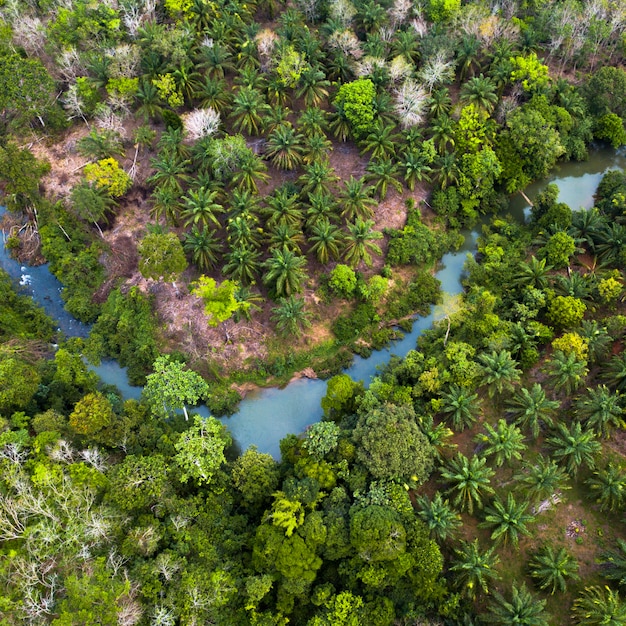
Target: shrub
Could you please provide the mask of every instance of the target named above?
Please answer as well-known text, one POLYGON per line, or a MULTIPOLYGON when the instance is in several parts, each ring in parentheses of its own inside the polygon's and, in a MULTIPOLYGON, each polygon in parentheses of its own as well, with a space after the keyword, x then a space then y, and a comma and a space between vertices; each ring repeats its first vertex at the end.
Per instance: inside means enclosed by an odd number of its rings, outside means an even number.
POLYGON ((353 295, 357 285, 357 279, 355 271, 346 265, 344 264, 339 264, 330 272, 330 277, 329 284, 335 293, 344 297, 349 298, 353 295))

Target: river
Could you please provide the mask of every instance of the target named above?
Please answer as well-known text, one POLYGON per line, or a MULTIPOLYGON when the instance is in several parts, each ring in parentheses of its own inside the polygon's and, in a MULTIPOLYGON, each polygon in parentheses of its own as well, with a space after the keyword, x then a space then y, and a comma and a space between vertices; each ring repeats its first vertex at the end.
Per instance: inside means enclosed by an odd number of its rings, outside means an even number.
MULTIPOLYGON (((260 451, 279 458, 279 442, 287 434, 301 432, 322 417, 320 402, 326 391, 326 381, 299 378, 281 389, 275 388, 260 389, 249 393, 241 403, 236 414, 224 419, 240 451, 255 444, 260 451)), ((530 185, 524 192, 532 200, 548 183, 555 182, 559 188, 559 201, 567 203, 574 210, 593 206, 593 195, 604 173, 611 169, 626 168, 626 156, 624 152, 603 148, 591 150, 588 162, 560 164, 547 179, 530 185)), ((68 336, 86 336, 90 329, 76 320, 63 309, 61 295, 62 287, 46 266, 26 267, 11 259, 3 245, 0 250, 0 264, 22 288, 24 292, 32 296, 58 323, 59 329, 68 336)), ((392 354, 402 356, 415 347, 418 336, 433 323, 434 313, 432 309, 430 314, 415 321, 411 332, 385 349, 373 352, 369 358, 355 357, 352 366, 344 371, 356 380, 362 380, 367 386, 381 364, 386 363, 392 354)), ((443 256, 436 275, 441 282, 443 291, 452 294, 460 293, 463 267, 467 254, 475 252, 478 230, 465 233, 465 242, 461 249, 443 256)), ((129 386, 125 370, 114 361, 106 361, 94 369, 105 383, 116 385, 126 398, 140 398, 142 388, 129 386)), ((530 207, 519 194, 511 200, 510 213, 519 220, 530 207)), ((204 405, 193 409, 204 416, 208 415, 208 410, 204 405)))

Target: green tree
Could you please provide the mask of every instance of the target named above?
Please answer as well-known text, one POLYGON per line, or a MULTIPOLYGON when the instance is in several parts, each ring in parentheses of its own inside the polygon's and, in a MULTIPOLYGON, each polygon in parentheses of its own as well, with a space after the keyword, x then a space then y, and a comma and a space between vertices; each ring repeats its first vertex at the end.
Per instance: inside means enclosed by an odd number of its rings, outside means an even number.
POLYGON ((328 264, 330 260, 338 260, 340 248, 343 241, 343 236, 338 227, 330 223, 330 221, 325 217, 319 219, 311 228, 311 233, 308 239, 311 244, 311 251, 315 254, 318 261, 324 265, 328 264))
POLYGON ((344 117, 349 123, 353 133, 357 139, 364 137, 370 132, 373 127, 376 116, 375 104, 376 90, 373 82, 369 79, 362 78, 355 81, 343 84, 339 89, 333 103, 337 110, 340 117, 344 117))
POLYGON ((449 415, 453 429, 457 432, 461 432, 466 428, 471 428, 476 421, 481 405, 477 394, 457 385, 451 385, 448 392, 441 393, 441 398, 443 402, 441 411, 449 415))
POLYGON ((356 412, 357 400, 364 392, 363 382, 354 382, 348 374, 339 374, 334 376, 328 381, 326 394, 321 401, 321 407, 326 417, 336 421, 347 415, 351 415, 356 412))
POLYGON ((539 383, 534 383, 530 390, 524 387, 520 388, 513 398, 507 402, 506 406, 507 410, 515 419, 515 423, 523 428, 529 427, 534 438, 538 437, 540 430, 540 422, 552 427, 553 422, 552 418, 556 410, 560 407, 560 403, 555 400, 551 400, 546 396, 545 392, 539 383))
POLYGON ((302 164, 303 146, 302 144, 303 136, 296 131, 290 122, 284 122, 276 127, 268 136, 265 152, 274 166, 283 170, 293 170, 298 168, 302 164))
POLYGON ((490 478, 494 476, 494 471, 486 465, 485 457, 473 456, 469 459, 460 453, 459 453, 441 469, 441 476, 443 480, 452 484, 445 493, 455 493, 454 504, 462 511, 466 510, 472 515, 475 504, 478 508, 483 508, 483 497, 488 494, 493 494, 494 490, 490 485, 490 478))
POLYGON ((493 455, 497 466, 501 467, 505 461, 508 463, 514 458, 518 460, 522 458, 522 452, 526 449, 526 445, 523 443, 524 437, 519 428, 512 424, 509 425, 504 419, 499 419, 495 429, 489 424, 485 422, 484 427, 487 432, 487 435, 479 434, 475 436, 475 441, 485 444, 482 454, 486 457, 493 455))
POLYGON ((259 135, 263 125, 263 117, 269 110, 269 105, 266 103, 262 93, 253 87, 248 87, 244 86, 237 91, 233 99, 231 114, 230 115, 233 120, 233 125, 236 130, 244 132, 250 135, 259 135))
POLYGON ((605 551, 601 553, 599 562, 601 566, 602 575, 609 580, 616 581, 622 588, 626 583, 626 540, 619 538, 615 538, 616 547, 605 551))
POLYGON ((172 360, 170 355, 158 357, 153 366, 154 372, 147 377, 143 393, 146 400, 151 406, 154 414, 162 418, 172 417, 175 412, 182 409, 186 419, 188 421, 187 404, 195 405, 202 398, 206 398, 209 393, 209 387, 202 377, 195 372, 186 368, 182 362, 172 360))
POLYGON ((281 334, 298 336, 302 333, 303 329, 311 326, 308 313, 305 309, 305 303, 304 298, 298 298, 291 294, 289 297, 279 299, 277 306, 273 308, 271 318, 276 324, 277 329, 281 334))
POLYGON ((212 417, 205 418, 195 415, 193 426, 184 431, 174 446, 177 452, 173 459, 181 470, 180 479, 183 484, 192 478, 198 485, 209 485, 213 480, 215 475, 226 461, 223 451, 232 444, 232 439, 225 426, 218 420, 212 417))
POLYGON ((203 186, 198 189, 189 191, 188 195, 183 197, 183 208, 181 214, 185 227, 194 226, 201 226, 208 229, 210 222, 219 229, 220 225, 218 214, 223 213, 223 207, 215 201, 218 194, 218 190, 211 190, 203 186))
POLYGON ((577 624, 581 626, 624 626, 626 622, 626 604, 621 599, 618 592, 607 587, 591 586, 585 588, 576 599, 573 604, 572 615, 577 624))
POLYGON ((586 361, 579 360, 575 352, 571 352, 566 354, 561 351, 556 351, 547 363, 544 370, 547 375, 549 383, 557 393, 563 391, 568 397, 583 384, 588 373, 586 361))
POLYGON ((426 495, 416 497, 417 511, 418 515, 424 522, 428 528, 433 538, 438 542, 442 542, 452 537, 461 525, 461 516, 451 508, 448 499, 444 500, 441 493, 437 492, 431 501, 426 495))
POLYGON ((274 297, 285 297, 301 291, 303 283, 307 277, 304 267, 306 262, 305 258, 300 256, 289 250, 274 248, 271 257, 266 261, 264 265, 267 270, 263 277, 263 283, 267 285, 274 297))
POLYGON ((321 461, 328 453, 332 452, 337 448, 341 431, 340 427, 335 423, 331 421, 322 421, 312 424, 307 430, 302 445, 314 459, 321 461))
POLYGON ((233 484, 245 506, 253 509, 261 505, 278 486, 279 480, 279 473, 276 461, 268 454, 258 452, 256 446, 251 446, 234 461, 230 474, 233 484))
POLYGON ((139 269, 144 277, 156 280, 174 281, 187 267, 187 263, 182 245, 175 233, 148 233, 140 242, 138 246, 139 259, 139 269))
POLYGON ((371 253, 378 254, 382 254, 380 247, 374 243, 375 240, 382 239, 382 234, 378 231, 373 230, 374 220, 362 220, 358 217, 355 222, 347 224, 348 232, 344 238, 344 258, 352 268, 357 267, 363 261, 369 268, 372 264, 371 253))
POLYGON ((496 567, 500 560, 498 555, 494 554, 495 545, 482 553, 477 538, 472 543, 465 541, 461 542, 460 547, 454 550, 455 554, 449 571, 454 572, 454 583, 460 589, 462 594, 471 600, 475 600, 480 591, 488 595, 490 583, 501 578, 496 569, 496 567))
POLYGON ((192 263, 200 270, 203 271, 216 267, 218 260, 218 256, 222 249, 222 245, 215 235, 215 232, 206 228, 199 229, 195 224, 189 232, 185 234, 183 245, 184 251, 190 255, 192 263))
POLYGON ((605 140, 609 142, 614 149, 618 148, 626 143, 626 131, 623 120, 619 116, 614 113, 607 113, 597 120, 594 135, 596 138, 605 140))
POLYGON ((20 358, 10 356, 0 360, 0 413, 9 416, 12 412, 25 409, 37 391, 41 378, 35 367, 20 358))
POLYGON ((565 548, 561 547, 556 551, 551 545, 546 544, 533 556, 529 563, 530 574, 540 589, 545 591, 549 588, 552 595, 557 591, 562 593, 566 591, 566 583, 567 579, 580 580, 578 573, 578 561, 568 553, 565 548))
POLYGON ((626 424, 623 418, 622 395, 618 392, 611 392, 606 385, 599 385, 596 387, 588 388, 586 394, 577 398, 574 404, 577 418, 584 422, 585 428, 594 430, 598 436, 608 439, 613 428, 626 428, 626 424))
POLYGON ((432 447, 417 425, 415 419, 415 414, 411 406, 398 406, 390 404, 374 408, 360 416, 353 433, 357 458, 376 479, 392 479, 421 483, 426 481, 432 470, 434 453, 432 447))
POLYGON ((18 129, 37 119, 44 125, 44 119, 51 110, 54 103, 53 93, 54 89, 54 82, 39 59, 28 59, 16 53, 0 50, 0 135, 5 135, 10 128, 18 129))
POLYGON ((520 588, 514 583, 511 590, 511 600, 509 601, 502 595, 497 592, 493 592, 493 599, 490 604, 488 612, 485 618, 488 622, 499 624, 515 624, 521 626, 548 626, 547 617, 544 610, 546 600, 539 600, 529 592, 524 584, 520 588))
POLYGON ((491 399, 496 393, 500 394, 513 391, 515 383, 519 381, 521 373, 517 366, 517 362, 512 357, 509 351, 505 350, 500 350, 499 352, 493 351, 489 354, 483 354, 479 355, 478 360, 482 367, 482 377, 481 384, 486 386, 491 399))
POLYGON ((531 534, 526 524, 534 521, 534 516, 525 512, 530 503, 524 502, 517 504, 512 493, 508 493, 506 502, 503 503, 497 496, 491 505, 485 507, 485 521, 480 524, 481 527, 492 528, 491 539, 495 541, 497 544, 502 543, 506 544, 509 539, 517 549, 520 535, 528 536, 531 534))
POLYGON ((348 180, 344 181, 344 187, 340 193, 340 201, 342 208, 342 216, 351 221, 357 218, 368 219, 373 216, 373 208, 377 202, 371 197, 373 188, 367 185, 363 177, 356 179, 351 175, 348 180))
POLYGON ((192 284, 192 294, 200 298, 204 304, 204 312, 208 319, 208 326, 215 327, 246 309, 250 307, 250 303, 242 302, 238 301, 235 295, 239 287, 237 282, 229 280, 224 280, 219 286, 213 278, 202 275, 199 279, 192 284))
POLYGON ((550 497, 558 491, 567 488, 566 484, 568 476, 564 469, 558 466, 555 460, 539 455, 535 462, 526 464, 524 468, 524 473, 517 474, 514 478, 527 487, 527 495, 530 500, 542 500, 550 497))
POLYGON ((109 427, 115 419, 115 415, 110 402, 104 395, 98 392, 86 394, 75 406, 69 417, 69 423, 75 432, 95 441, 99 440, 98 436, 101 432, 109 427))
POLYGON ((547 442, 551 449, 553 458, 564 464, 570 476, 575 477, 582 464, 593 470, 595 466, 595 458, 601 450, 601 445, 595 438, 593 430, 583 430, 580 422, 574 422, 569 428, 564 424, 558 423, 556 427, 556 434, 548 438, 547 442))
POLYGON ((586 482, 590 489, 592 494, 596 496, 596 502, 600 504, 600 511, 608 510, 613 511, 622 509, 626 500, 626 474, 623 468, 609 462, 606 467, 595 472, 586 482))

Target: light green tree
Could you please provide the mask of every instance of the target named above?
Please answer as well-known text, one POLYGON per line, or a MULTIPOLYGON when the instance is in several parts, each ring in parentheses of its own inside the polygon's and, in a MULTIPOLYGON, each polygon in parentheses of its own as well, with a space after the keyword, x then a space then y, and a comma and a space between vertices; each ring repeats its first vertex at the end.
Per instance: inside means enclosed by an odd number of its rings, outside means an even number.
POLYGON ((188 421, 187 404, 194 405, 202 398, 206 398, 209 391, 208 385, 200 375, 193 371, 186 368, 185 364, 172 360, 170 355, 158 357, 153 366, 154 373, 147 376, 143 394, 157 416, 164 418, 173 416, 175 412, 182 409, 186 419, 188 421))
POLYGON ((252 306, 250 302, 239 301, 236 297, 236 293, 240 287, 236 281, 228 280, 224 280, 219 286, 213 278, 203 275, 198 280, 193 283, 192 294, 202 299, 204 306, 204 312, 208 319, 209 326, 216 327, 223 322, 240 313, 244 313, 252 306))
POLYGON ((212 417, 204 418, 199 416, 195 416, 193 425, 183 433, 175 444, 176 454, 174 459, 180 470, 180 480, 184 483, 191 479, 195 480, 200 485, 209 485, 220 468, 226 461, 224 450, 231 445, 232 439, 225 426, 218 420, 212 417))

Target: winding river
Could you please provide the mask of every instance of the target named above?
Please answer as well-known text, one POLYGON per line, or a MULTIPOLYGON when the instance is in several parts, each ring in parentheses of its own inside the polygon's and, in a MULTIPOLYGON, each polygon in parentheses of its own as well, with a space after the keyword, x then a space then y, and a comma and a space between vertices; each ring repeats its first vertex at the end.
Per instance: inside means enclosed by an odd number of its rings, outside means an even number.
MULTIPOLYGON (((279 459, 279 441, 289 433, 299 433, 322 417, 320 402, 326 391, 326 381, 299 378, 281 389, 275 388, 260 389, 249 393, 240 404, 238 412, 229 418, 223 418, 234 438, 239 450, 244 450, 251 445, 256 445, 260 451, 269 453, 279 459)), ((555 168, 551 176, 528 187, 524 192, 531 200, 550 182, 556 183, 560 189, 559 200, 575 209, 592 207, 593 195, 604 173, 611 169, 626 168, 626 153, 605 148, 591 151, 589 160, 582 163, 565 163, 555 168)), ((35 299, 58 324, 59 329, 67 336, 88 336, 89 327, 77 321, 64 310, 61 296, 62 286, 48 270, 47 266, 27 267, 12 260, 3 244, 0 250, 0 264, 25 291, 35 299)), ((344 371, 356 380, 363 380, 367 386, 381 364, 386 363, 392 354, 402 356, 415 347, 418 336, 434 322, 434 310, 430 314, 415 321, 412 331, 385 349, 374 352, 366 359, 357 356, 350 368, 344 371)), ((441 281, 443 291, 454 295, 462 291, 461 280, 466 255, 475 251, 479 231, 464 232, 465 242, 460 250, 443 255, 436 277, 441 281)), ((114 361, 106 361, 94 369, 105 383, 116 385, 126 398, 140 398, 142 389, 129 386, 125 370, 114 361)), ((519 195, 511 201, 510 213, 519 220, 530 207, 519 195)), ((208 409, 203 405, 193 410, 203 415, 208 415, 208 409)))

